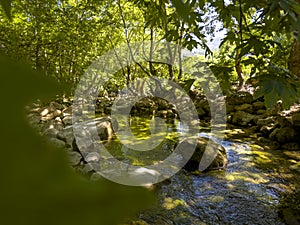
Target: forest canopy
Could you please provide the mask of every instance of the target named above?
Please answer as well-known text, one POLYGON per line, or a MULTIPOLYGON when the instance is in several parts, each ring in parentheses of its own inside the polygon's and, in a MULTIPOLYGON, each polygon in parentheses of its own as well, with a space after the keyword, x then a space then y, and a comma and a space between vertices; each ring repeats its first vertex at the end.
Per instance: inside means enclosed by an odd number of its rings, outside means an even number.
MULTIPOLYGON (((299 0, 256 0, 252 1, 234 0, 221 1, 169 0, 135 0, 125 1, 121 0, 99 1, 76 0, 60 1, 45 0, 33 1, 21 1, 1 0, 2 7, 0 15, 0 51, 17 61, 24 60, 29 62, 33 68, 46 76, 53 77, 59 81, 76 85, 84 72, 96 58, 109 50, 126 44, 130 47, 132 43, 140 41, 165 41, 179 45, 192 51, 204 50, 205 60, 218 79, 224 92, 229 94, 231 90, 241 88, 245 83, 253 85, 256 89, 255 98, 264 96, 267 107, 273 107, 278 100, 282 100, 284 108, 288 107, 298 99, 299 62, 300 20, 299 21, 300 7, 299 0), (221 38, 220 45, 211 50, 209 43, 221 34, 225 34, 221 38)), ((127 83, 139 77, 150 76, 161 76, 183 83, 190 78, 183 74, 179 63, 179 68, 169 65, 163 65, 152 62, 147 63, 135 63, 122 69, 107 86, 108 91, 116 91, 127 83)), ((171 60, 182 56, 181 49, 170 52, 171 60)))

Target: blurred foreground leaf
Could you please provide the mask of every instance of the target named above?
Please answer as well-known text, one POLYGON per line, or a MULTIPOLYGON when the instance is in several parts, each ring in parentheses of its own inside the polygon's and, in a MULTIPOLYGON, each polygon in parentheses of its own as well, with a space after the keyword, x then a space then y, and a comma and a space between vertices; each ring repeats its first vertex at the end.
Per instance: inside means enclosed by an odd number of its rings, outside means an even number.
POLYGON ((13 62, 4 56, 0 55, 1 86, 0 90, 1 102, 0 120, 1 128, 0 138, 1 150, 0 175, 0 212, 1 224, 27 225, 57 225, 64 224, 80 225, 99 224, 110 225, 119 223, 126 217, 130 216, 145 208, 153 200, 151 195, 144 189, 123 186, 106 181, 91 182, 86 180, 78 175, 69 167, 67 158, 63 151, 48 145, 27 125, 24 106, 37 97, 46 97, 55 96, 58 86, 53 82, 35 74, 29 67, 23 64, 13 62))

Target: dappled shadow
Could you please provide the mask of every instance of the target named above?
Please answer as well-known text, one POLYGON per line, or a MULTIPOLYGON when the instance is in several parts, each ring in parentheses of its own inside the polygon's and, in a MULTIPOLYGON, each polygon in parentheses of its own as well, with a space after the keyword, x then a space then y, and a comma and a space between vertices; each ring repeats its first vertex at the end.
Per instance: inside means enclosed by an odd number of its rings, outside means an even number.
POLYGON ((283 152, 279 152, 274 154, 256 146, 251 145, 250 143, 244 144, 236 142, 228 142, 226 141, 222 143, 226 146, 229 162, 226 171, 214 171, 193 175, 184 171, 181 171, 170 179, 170 184, 162 185, 158 192, 158 197, 160 201, 160 205, 152 210, 141 213, 141 218, 149 224, 256 224, 285 224, 279 216, 278 211, 282 194, 290 191, 297 186, 297 179, 298 173, 289 168, 289 158, 293 153, 283 152))

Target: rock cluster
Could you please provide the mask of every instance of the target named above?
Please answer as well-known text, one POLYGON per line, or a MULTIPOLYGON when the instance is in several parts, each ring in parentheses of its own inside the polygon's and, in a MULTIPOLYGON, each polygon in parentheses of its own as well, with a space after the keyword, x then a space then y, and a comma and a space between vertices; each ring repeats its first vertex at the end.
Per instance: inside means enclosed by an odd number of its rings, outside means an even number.
MULTIPOLYGON (((29 107, 28 118, 33 127, 37 128, 41 135, 46 137, 51 143, 66 150, 69 156, 71 165, 77 170, 82 173, 97 176, 94 170, 89 166, 86 153, 79 150, 78 144, 85 145, 83 137, 83 143, 76 143, 73 129, 75 125, 72 124, 72 99, 59 99, 50 103, 43 107, 41 103, 36 103, 29 107)), ((135 105, 131 111, 131 115, 151 115, 153 109, 156 116, 160 116, 164 118, 173 118, 177 116, 174 106, 162 99, 156 98, 149 98, 139 102, 135 105)), ((109 141, 113 135, 111 118, 107 116, 103 117, 105 112, 110 112, 113 98, 103 98, 102 101, 97 103, 96 112, 101 113, 103 116, 98 118, 93 120, 97 128, 97 132, 101 140, 109 141), (100 110, 100 106, 108 108, 106 109, 100 110)), ((204 152, 208 139, 203 138, 199 138, 196 150, 194 155, 188 165, 197 164, 198 166, 201 159, 200 155, 204 152)), ((219 169, 225 166, 226 162, 226 151, 219 151, 223 146, 216 144, 219 149, 216 159, 208 169, 219 169)), ((186 169, 192 171, 198 169, 187 166, 186 169)), ((84 146, 87 148, 90 146, 84 146)))
POLYGON ((291 107, 291 109, 286 111, 282 111, 279 103, 276 108, 270 110, 266 109, 264 102, 261 100, 254 100, 251 94, 247 92, 238 92, 226 98, 227 106, 226 104, 227 112, 227 122, 230 127, 239 127, 244 129, 251 133, 255 133, 257 137, 257 143, 264 147, 264 148, 275 149, 281 148, 289 150, 299 150, 300 148, 299 142, 300 126, 300 110, 297 106, 291 107))
MULTIPOLYGON (((160 98, 154 97, 148 97, 142 99, 134 104, 130 111, 130 115, 135 116, 151 116, 153 115, 164 118, 173 118, 177 117, 177 114, 176 109, 173 104, 169 103, 165 100, 160 98)), ((95 112, 100 115, 106 115, 111 113, 112 108, 113 104, 116 99, 115 97, 99 97, 96 102, 96 105, 95 112)), ((124 98, 124 101, 115 106, 122 112, 122 108, 123 108, 127 110, 128 106, 128 100, 124 98)))
MULTIPOLYGON (((72 166, 82 174, 93 174, 94 170, 90 167, 86 160, 84 153, 79 150, 76 142, 74 136, 72 121, 72 99, 59 99, 52 102, 45 106, 41 106, 44 104, 39 103, 35 103, 28 107, 28 118, 30 123, 42 136, 46 137, 46 140, 58 147, 66 150, 69 157, 71 166, 72 166)), ((101 140, 106 141, 111 139, 112 134, 112 130, 111 121, 109 117, 102 117, 94 120, 97 132, 101 140)))
MULTIPOLYGON (((295 106, 285 112, 279 109, 267 110, 262 99, 254 100, 252 95, 248 92, 238 92, 226 97, 227 123, 228 128, 240 128, 248 132, 248 135, 255 134, 257 143, 265 148, 274 149, 282 148, 288 150, 300 150, 300 145, 298 137, 300 133, 300 106, 295 106)), ((28 107, 28 117, 30 122, 40 133, 57 146, 66 149, 70 157, 70 163, 76 168, 80 170, 84 173, 92 173, 93 171, 88 165, 85 159, 85 155, 79 150, 75 141, 74 137, 72 121, 72 99, 68 99, 64 98, 51 102, 45 106, 40 103, 36 103, 28 107)), ((172 119, 178 117, 176 109, 174 105, 162 99, 153 97, 144 99, 135 104, 130 111, 131 115, 142 116, 153 115, 172 119)), ((95 123, 99 137, 105 141, 110 140, 113 134, 111 121, 107 114, 110 114, 115 97, 101 97, 96 102, 95 112, 101 117, 93 121, 95 123)), ((189 93, 198 112, 199 118, 209 123, 211 119, 211 108, 206 98, 199 92, 193 92, 189 93)), ((192 171, 198 166, 201 159, 208 140, 199 138, 195 153, 185 168, 192 171)), ((218 154, 215 160, 208 169, 214 169, 223 168, 226 164, 226 153, 221 145, 217 144, 218 154)), ((218 107, 226 107, 222 105, 218 107)))

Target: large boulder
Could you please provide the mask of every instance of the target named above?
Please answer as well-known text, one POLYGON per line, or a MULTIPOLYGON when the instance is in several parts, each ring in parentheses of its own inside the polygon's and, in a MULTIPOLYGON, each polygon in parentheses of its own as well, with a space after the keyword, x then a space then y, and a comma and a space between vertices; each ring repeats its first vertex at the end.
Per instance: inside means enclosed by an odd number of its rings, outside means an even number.
MULTIPOLYGON (((199 169, 199 165, 203 157, 204 152, 206 151, 211 153, 213 158, 214 158, 212 162, 210 163, 208 167, 204 168, 205 171, 223 169, 227 164, 227 156, 225 148, 221 145, 213 141, 208 138, 202 137, 197 138, 197 143, 195 151, 191 158, 188 161, 184 167, 187 171, 196 171, 199 169), (209 146, 206 148, 208 144, 209 141, 211 141, 209 146), (212 154, 217 153, 215 156, 212 154)), ((190 143, 188 139, 185 144, 187 145, 187 147, 191 146, 191 141, 190 143)))

